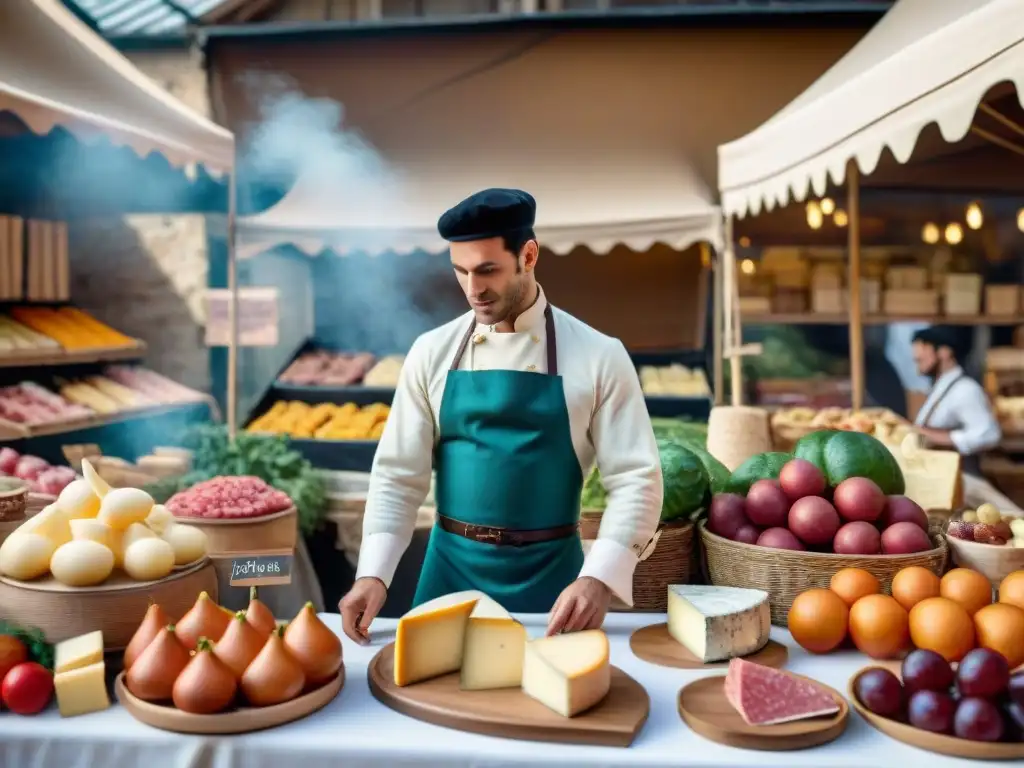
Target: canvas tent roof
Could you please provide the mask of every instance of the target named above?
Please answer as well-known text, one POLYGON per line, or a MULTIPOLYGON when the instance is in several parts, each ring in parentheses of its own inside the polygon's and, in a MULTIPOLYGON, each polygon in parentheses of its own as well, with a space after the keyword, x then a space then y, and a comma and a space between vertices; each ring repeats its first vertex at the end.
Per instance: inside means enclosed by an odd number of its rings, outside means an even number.
POLYGON ((12 113, 34 134, 45 135, 60 125, 82 140, 104 135, 116 144, 128 146, 142 157, 156 151, 177 167, 201 162, 210 172, 223 173, 233 168, 234 144, 233 134, 187 108, 143 74, 57 0, 4 0, 0 5, 0 110, 12 113))
MULTIPOLYGON (((529 190, 538 200, 537 232, 542 243, 561 254, 581 245, 602 254, 620 243, 640 252, 659 242, 680 250, 700 240, 720 244, 720 214, 714 198, 715 148, 723 136, 737 135, 774 110, 847 48, 854 32, 820 36, 816 43, 755 31, 578 31, 541 35, 513 32, 460 38, 458 46, 440 37, 405 37, 399 40, 354 40, 319 57, 309 43, 291 50, 283 43, 275 44, 273 62, 310 92, 330 95, 343 103, 347 120, 386 158, 394 183, 365 185, 313 163, 276 207, 238 221, 238 254, 243 257, 282 244, 293 244, 312 256, 323 251, 441 251, 446 247, 436 234, 436 219, 444 209, 472 191, 491 186, 517 186, 529 190), (730 55, 742 49, 748 58, 730 55)), ((221 40, 212 55, 231 112, 232 84, 242 73, 253 73, 255 53, 221 40)))
MULTIPOLYGON (((915 186, 940 185, 951 176, 953 165, 935 165, 931 174, 911 169, 894 170, 894 165, 906 163, 918 148, 914 163, 923 155, 948 155, 933 135, 919 140, 923 132, 935 125, 945 143, 959 142, 967 136, 980 104, 996 85, 1014 83, 1017 98, 1005 102, 1014 111, 1024 106, 1024 3, 1019 0, 900 0, 854 48, 799 96, 762 125, 741 138, 719 147, 719 185, 724 212, 741 216, 804 199, 812 192, 824 195, 829 181, 843 183, 848 161, 854 158, 866 176, 880 167, 890 179, 903 179, 915 186), (887 162, 885 150, 895 162, 887 162)), ((1002 173, 1020 171, 986 162, 966 162, 955 165, 956 182, 966 187, 977 181, 992 182, 991 187, 1007 186, 994 180, 1002 173)))

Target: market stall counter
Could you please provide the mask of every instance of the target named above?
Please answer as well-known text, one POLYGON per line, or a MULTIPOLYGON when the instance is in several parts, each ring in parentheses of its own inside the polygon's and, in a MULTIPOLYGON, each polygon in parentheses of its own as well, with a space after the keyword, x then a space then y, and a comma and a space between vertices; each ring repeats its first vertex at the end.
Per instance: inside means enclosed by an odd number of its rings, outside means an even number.
MULTIPOLYGON (((120 705, 91 715, 62 719, 54 707, 32 718, 0 714, 0 765, 82 767, 102 765, 112 768, 243 768, 269 768, 298 763, 307 768, 398 766, 558 766, 678 766, 685 754, 687 766, 741 768, 755 763, 763 768, 903 766, 927 758, 930 768, 955 768, 965 761, 921 751, 882 735, 854 713, 845 732, 831 743, 812 749, 783 752, 752 751, 722 746, 702 738, 684 725, 677 711, 677 693, 687 683, 722 671, 671 669, 646 663, 632 654, 628 638, 636 628, 665 621, 665 614, 610 614, 604 626, 611 644, 611 662, 644 686, 651 699, 649 719, 630 748, 580 746, 502 739, 445 729, 398 714, 374 699, 367 682, 367 666, 382 647, 394 640, 396 620, 377 620, 371 644, 363 648, 343 638, 346 684, 337 698, 322 710, 302 720, 270 730, 233 737, 191 737, 165 732, 138 723, 120 705)), ((849 679, 869 661, 865 656, 849 650, 816 657, 798 647, 786 631, 772 627, 772 638, 788 647, 788 669, 845 692, 849 679)), ((540 636, 547 622, 544 615, 519 616, 532 636, 540 636)), ((340 635, 340 616, 321 613, 321 619, 340 635)))

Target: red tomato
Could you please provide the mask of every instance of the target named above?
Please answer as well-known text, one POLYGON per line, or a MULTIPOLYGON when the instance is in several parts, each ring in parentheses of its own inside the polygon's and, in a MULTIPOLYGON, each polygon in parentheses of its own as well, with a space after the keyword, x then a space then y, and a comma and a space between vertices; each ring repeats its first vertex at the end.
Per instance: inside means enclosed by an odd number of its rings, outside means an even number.
POLYGON ((8 635, 0 635, 0 682, 5 677, 8 671, 17 665, 26 662, 28 658, 27 650, 24 644, 14 636, 8 635))
POLYGON ((17 665, 6 674, 0 687, 0 696, 7 708, 19 715, 32 715, 41 712, 50 703, 54 689, 52 673, 44 667, 34 662, 28 662, 17 665))

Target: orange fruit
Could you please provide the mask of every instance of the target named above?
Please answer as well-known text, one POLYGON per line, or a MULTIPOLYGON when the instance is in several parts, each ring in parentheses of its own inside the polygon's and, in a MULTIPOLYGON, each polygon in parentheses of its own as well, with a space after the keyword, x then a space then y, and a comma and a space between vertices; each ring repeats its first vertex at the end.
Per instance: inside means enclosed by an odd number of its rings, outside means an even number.
POLYGON ((846 604, 840 597, 830 590, 817 588, 804 591, 795 598, 788 613, 788 627, 795 641, 802 647, 812 653, 826 653, 834 649, 842 643, 847 634, 849 610, 846 604))
POLYGON ((978 646, 996 651, 1006 658, 1012 670, 1024 662, 1024 610, 1006 603, 996 603, 980 609, 974 616, 974 622, 978 646))
POLYGON ((881 588, 879 580, 871 573, 863 569, 850 567, 841 569, 834 574, 830 582, 830 589, 840 597, 848 606, 852 606, 858 599, 867 595, 880 593, 881 588))
POLYGON ((1017 570, 1007 575, 1002 581, 999 587, 998 598, 999 602, 1014 605, 1024 611, 1024 570, 1017 570))
POLYGON ((873 658, 880 659, 896 657, 909 646, 910 641, 908 612, 893 597, 880 594, 863 596, 850 608, 849 619, 849 632, 854 645, 863 653, 873 658))
POLYGON ((992 586, 988 579, 978 572, 968 568, 956 568, 946 573, 940 580, 940 596, 950 599, 959 604, 972 616, 983 607, 992 603, 992 586))
POLYGON ((918 602, 927 598, 940 596, 940 578, 935 574, 922 566, 910 566, 899 571, 892 580, 891 589, 892 596, 909 612, 918 602))
POLYGON ((975 630, 972 618, 960 604, 948 598, 942 596, 927 598, 916 604, 909 613, 909 627, 911 640, 917 648, 935 651, 951 662, 958 661, 975 647, 975 630))

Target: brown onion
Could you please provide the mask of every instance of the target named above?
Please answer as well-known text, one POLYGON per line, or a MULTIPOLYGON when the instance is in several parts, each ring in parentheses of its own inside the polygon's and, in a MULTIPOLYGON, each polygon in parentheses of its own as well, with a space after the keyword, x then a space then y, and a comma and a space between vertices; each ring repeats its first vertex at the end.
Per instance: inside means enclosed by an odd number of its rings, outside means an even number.
POLYGON ((288 626, 284 634, 284 644, 287 649, 303 668, 308 683, 312 686, 320 685, 335 677, 342 663, 342 647, 340 638, 319 619, 311 602, 307 602, 288 626))
POLYGON ((170 622, 160 605, 154 602, 150 604, 143 620, 132 637, 124 653, 123 665, 125 670, 129 669, 145 649, 170 622))
POLYGON ((246 613, 246 618, 249 623, 266 637, 275 631, 277 627, 277 623, 275 618, 267 606, 258 599, 256 587, 250 587, 250 601, 246 613))
POLYGON ((190 653, 176 637, 174 625, 169 625, 159 630, 156 636, 137 657, 125 676, 125 685, 134 696, 145 701, 154 702, 171 700, 176 681, 190 661, 190 653))
POLYGON ((193 649, 197 647, 198 638, 205 637, 217 641, 222 637, 232 617, 213 601, 205 591, 200 594, 195 603, 176 625, 176 633, 183 644, 189 649, 193 649))
POLYGON ((266 638, 257 630, 247 622, 245 612, 239 611, 235 615, 221 639, 214 647, 214 654, 232 670, 236 678, 240 678, 249 665, 256 657, 266 643, 266 638))
POLYGON ((306 682, 302 667, 291 655, 285 647, 281 638, 282 630, 278 628, 267 640, 263 648, 243 674, 241 680, 241 688, 248 702, 254 706, 270 706, 288 701, 301 694, 306 682))
POLYGON ((173 703, 179 710, 193 714, 214 714, 222 711, 233 703, 237 690, 237 682, 231 670, 213 654, 211 641, 204 637, 200 637, 195 654, 174 683, 172 694, 173 703))

